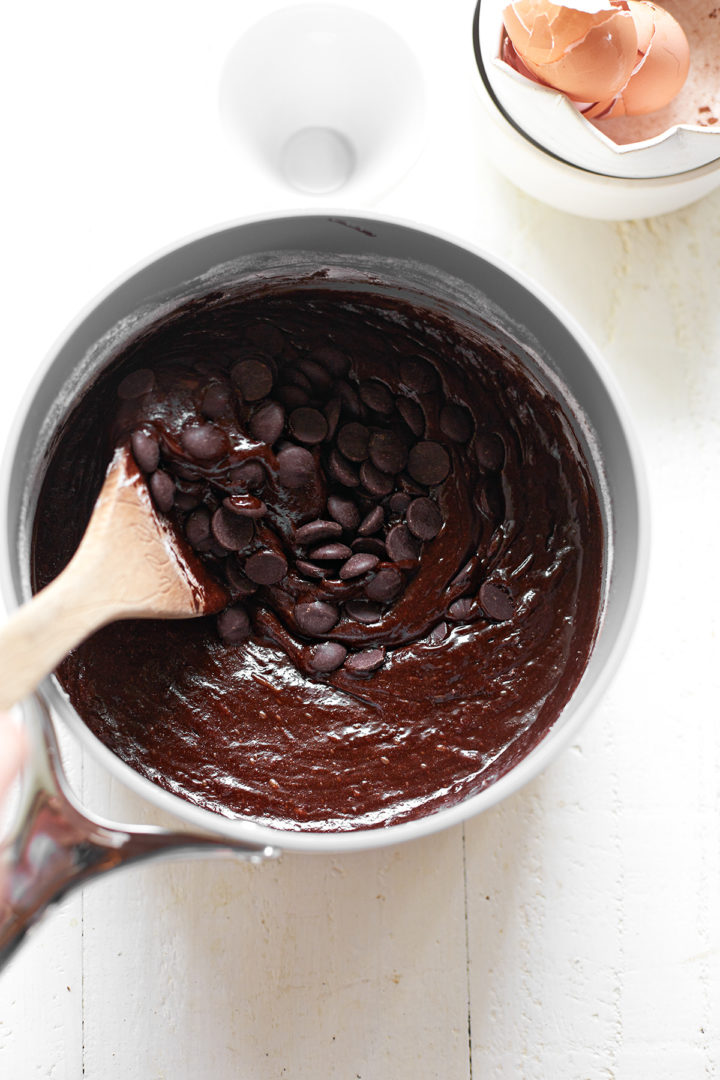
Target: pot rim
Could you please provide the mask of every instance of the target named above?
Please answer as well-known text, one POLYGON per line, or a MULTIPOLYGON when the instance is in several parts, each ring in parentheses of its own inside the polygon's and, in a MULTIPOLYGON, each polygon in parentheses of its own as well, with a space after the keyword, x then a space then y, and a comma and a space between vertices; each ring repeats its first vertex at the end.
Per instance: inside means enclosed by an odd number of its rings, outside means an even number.
POLYGON ((274 221, 316 218, 360 231, 385 226, 423 234, 458 248, 510 278, 549 310, 576 342, 589 363, 600 376, 626 441, 637 510, 637 536, 630 588, 619 625, 607 656, 582 700, 568 716, 568 710, 586 678, 587 667, 566 708, 535 747, 503 775, 481 791, 452 806, 437 810, 413 820, 382 827, 326 832, 280 829, 242 818, 230 818, 193 804, 159 787, 116 756, 86 726, 52 675, 37 688, 53 713, 115 778, 154 806, 200 832, 288 851, 323 853, 369 850, 418 838, 458 824, 505 799, 541 773, 569 743, 594 710, 625 656, 641 607, 649 560, 649 503, 646 476, 630 415, 613 371, 573 316, 534 279, 483 248, 428 224, 385 214, 341 209, 323 210, 310 208, 263 212, 209 226, 155 250, 116 278, 85 305, 55 341, 27 387, 9 431, 0 472, 0 591, 9 611, 23 603, 12 581, 10 551, 18 537, 8 537, 8 499, 19 443, 30 408, 59 352, 91 313, 116 290, 151 265, 193 243, 233 229, 274 221))

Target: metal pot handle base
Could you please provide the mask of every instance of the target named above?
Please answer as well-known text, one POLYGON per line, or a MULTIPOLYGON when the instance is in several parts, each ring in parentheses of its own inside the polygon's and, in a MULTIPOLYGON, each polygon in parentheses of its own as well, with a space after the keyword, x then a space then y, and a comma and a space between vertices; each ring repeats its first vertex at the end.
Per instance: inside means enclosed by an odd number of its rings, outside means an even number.
POLYGON ((20 804, 6 837, 0 845, 0 971, 44 912, 72 890, 98 875, 151 858, 229 856, 256 863, 280 854, 276 848, 194 833, 176 832, 154 826, 130 826, 91 816, 74 798, 65 776, 56 739, 48 711, 41 699, 34 696, 23 705, 23 718, 30 750, 22 784, 20 804))

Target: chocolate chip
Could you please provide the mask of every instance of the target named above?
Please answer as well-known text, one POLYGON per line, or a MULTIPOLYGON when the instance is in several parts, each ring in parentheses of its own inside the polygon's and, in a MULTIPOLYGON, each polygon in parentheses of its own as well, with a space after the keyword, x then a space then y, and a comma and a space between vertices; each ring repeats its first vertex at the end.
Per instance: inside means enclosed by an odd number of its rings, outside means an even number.
POLYGON ((378 571, 372 579, 365 587, 365 595, 372 601, 388 602, 396 597, 401 590, 403 582, 402 574, 393 567, 384 567, 378 571))
POLYGON ((385 652, 384 648, 373 648, 350 654, 345 661, 344 665, 344 669, 353 674, 369 674, 378 670, 384 662, 385 658, 385 652))
POLYGON ((233 513, 241 515, 254 519, 258 519, 266 515, 267 511, 267 507, 265 503, 255 496, 245 493, 229 496, 223 500, 223 506, 228 510, 233 513))
POLYGON ((269 367, 275 376, 278 370, 277 361, 268 350, 259 345, 249 343, 228 350, 228 364, 232 366, 242 361, 249 359, 257 360, 265 364, 269 367))
POLYGON ((376 468, 371 462, 365 460, 360 467, 360 480, 368 492, 373 496, 380 497, 387 495, 393 490, 394 482, 392 477, 376 468))
POLYGON ((328 463, 328 470, 331 477, 344 486, 352 488, 359 486, 360 480, 358 473, 348 460, 334 447, 329 456, 328 463))
POLYGON ((146 473, 151 473, 158 467, 160 455, 159 444, 156 436, 145 431, 138 429, 132 433, 130 442, 133 455, 140 470, 146 473))
POLYGON ((219 615, 217 621, 218 632, 222 640, 230 645, 247 640, 251 632, 251 624, 249 616, 245 608, 239 604, 228 608, 219 615))
POLYGON ((359 536, 364 537, 370 536, 381 528, 384 523, 384 512, 382 506, 376 506, 369 512, 359 525, 358 530, 359 536))
POLYGON ((474 603, 472 598, 464 597, 456 600, 449 605, 447 614, 449 618, 455 621, 460 621, 469 617, 473 610, 474 603))
POLYGON ((393 561, 400 562, 410 560, 415 561, 419 558, 420 550, 420 545, 410 532, 407 526, 401 524, 392 527, 388 532, 385 542, 388 554, 393 561))
POLYGON ((501 478, 497 475, 492 475, 486 478, 485 484, 482 490, 480 500, 480 507, 483 512, 492 519, 499 521, 504 518, 505 510, 505 502, 502 487, 501 478))
POLYGON ((230 373, 232 379, 239 389, 246 402, 253 402, 261 400, 271 391, 273 383, 273 375, 270 366, 259 359, 248 359, 241 361, 233 366, 230 373))
POLYGON ((214 554, 216 548, 219 548, 225 556, 228 553, 223 549, 212 536, 211 536, 194 546, 196 551, 205 554, 207 553, 214 554))
POLYGON ((370 433, 367 427, 357 422, 350 422, 339 429, 337 437, 337 445, 342 454, 349 460, 358 463, 364 461, 368 458, 370 433))
POLYGON ((174 502, 175 490, 175 482, 169 474, 161 470, 157 470, 151 476, 149 480, 149 487, 155 503, 157 507, 161 512, 166 513, 172 508, 174 502))
POLYGON ((122 400, 134 400, 150 392, 153 388, 155 384, 155 376, 152 370, 147 368, 139 368, 124 377, 118 386, 117 391, 118 397, 122 400))
POLYGON ((295 542, 302 546, 316 544, 323 540, 336 539, 342 535, 343 529, 342 525, 336 521, 329 521, 317 519, 300 526, 295 533, 295 542))
POLYGON ((211 538, 206 547, 202 547, 202 551, 213 555, 218 559, 227 559, 229 552, 213 538, 211 538))
POLYGON ((350 361, 347 355, 340 350, 332 346, 323 346, 314 350, 310 355, 311 359, 321 364, 336 378, 343 378, 347 373, 350 367, 350 361))
POLYGON ((408 457, 407 447, 395 432, 387 430, 381 430, 372 432, 369 444, 369 457, 375 467, 385 473, 393 475, 397 474, 405 467, 408 457))
POLYGON ((308 405, 310 401, 310 395, 300 387, 292 385, 281 385, 276 389, 275 394, 280 401, 290 410, 308 405))
POLYGON ((231 402, 232 398, 230 388, 220 383, 212 383, 205 389, 199 410, 209 419, 216 420, 231 414, 231 402))
POLYGON ((186 520, 184 525, 186 538, 192 546, 196 547, 209 539, 211 534, 210 515, 208 511, 205 507, 200 507, 191 513, 186 520))
POLYGON ((377 555, 380 560, 387 558, 387 551, 384 542, 375 537, 360 537, 352 542, 351 547, 354 553, 362 552, 377 555))
POLYGON ((437 372, 429 362, 418 356, 403 358, 400 363, 400 372, 402 381, 409 389, 419 393, 428 393, 436 389, 439 383, 437 372))
POLYGON ((347 545, 339 543, 330 543, 315 548, 309 553, 311 559, 322 562, 329 561, 342 561, 349 558, 353 552, 347 545))
POLYGON ((299 362, 297 366, 309 380, 315 390, 323 394, 327 392, 332 384, 332 379, 327 369, 322 365, 311 359, 304 359, 299 362))
POLYGON ((183 450, 192 458, 204 461, 220 458, 226 452, 227 444, 227 438, 223 431, 212 424, 192 424, 182 430, 180 440, 183 450))
POLYGON ((365 625, 368 625, 378 621, 382 618, 384 611, 383 606, 377 603, 360 600, 347 600, 344 605, 345 613, 352 619, 365 625))
POLYGON ((237 596, 249 596, 255 593, 258 587, 257 583, 250 581, 245 574, 235 556, 230 556, 226 562, 224 567, 227 580, 232 589, 237 596))
POLYGON ((270 585, 278 583, 285 577, 287 570, 287 564, 285 559, 281 554, 270 551, 260 551, 247 558, 244 568, 246 575, 253 581, 260 585, 270 585))
POLYGON ((353 555, 344 563, 339 572, 339 578, 342 580, 349 580, 361 576, 371 570, 375 569, 379 562, 378 556, 366 553, 359 553, 353 555))
POLYGON ((342 381, 337 384, 336 389, 346 411, 352 415, 357 417, 361 415, 363 411, 361 402, 356 390, 347 381, 342 381))
POLYGON ((177 487, 178 491, 184 491, 188 495, 193 495, 200 503, 206 495, 209 497, 209 488, 201 481, 182 480, 181 476, 176 476, 177 487))
POLYGON ((411 449, 408 460, 408 471, 411 477, 418 482, 427 486, 431 486, 441 483, 447 476, 450 470, 450 461, 448 453, 441 444, 431 441, 423 441, 418 443, 411 449))
POLYGON ((340 496, 332 495, 327 499, 327 508, 331 517, 345 529, 351 531, 357 528, 360 520, 360 515, 355 503, 351 500, 340 496))
POLYGON ((359 383, 358 391, 361 401, 374 411, 384 416, 390 416, 394 410, 394 399, 392 393, 386 385, 377 379, 367 379, 359 383))
POLYGON ((505 586, 486 581, 481 586, 478 597, 481 606, 487 617, 496 621, 505 621, 511 618, 515 610, 515 601, 505 586))
POLYGON ((310 451, 302 447, 290 446, 280 451, 277 457, 278 467, 278 474, 280 482, 284 487, 291 489, 300 489, 309 484, 316 476, 316 470, 314 458, 310 451))
POLYGON ((254 533, 254 527, 251 518, 238 515, 228 511, 224 506, 217 509, 214 513, 211 520, 211 528, 214 537, 223 548, 229 551, 239 551, 244 549, 251 543, 254 533))
POLYGON ((408 527, 415 537, 423 541, 433 540, 443 526, 443 518, 438 506, 432 499, 425 497, 418 497, 411 502, 406 513, 406 519, 408 527))
POLYGON ((449 629, 446 622, 442 621, 433 628, 429 635, 429 640, 431 644, 439 644, 447 638, 449 631, 449 629))
POLYGON ((336 625, 339 615, 337 608, 331 604, 320 600, 300 603, 295 606, 294 615, 299 628, 305 633, 313 636, 326 634, 336 625))
POLYGON ((333 642, 323 642, 313 647, 309 655, 308 666, 314 671, 321 673, 327 673, 337 670, 343 663, 347 655, 347 649, 339 643, 333 642))
POLYGON ((289 416, 289 426, 292 433, 300 442, 310 445, 318 444, 326 437, 328 428, 324 415, 319 410, 309 407, 304 407, 294 410, 289 416))
POLYGON ((425 486, 418 483, 405 473, 396 479, 402 492, 413 497, 424 496, 426 493, 425 486))
POLYGON ((455 576, 450 583, 452 588, 465 589, 470 585, 474 572, 477 559, 473 556, 455 576))
POLYGON ((254 440, 270 445, 274 444, 280 437, 283 431, 285 422, 285 412, 283 407, 279 402, 269 401, 264 404, 254 413, 249 422, 249 430, 254 440))
POLYGON ((403 515, 412 501, 411 496, 405 492, 395 492, 390 497, 388 501, 388 506, 392 513, 403 515))
POLYGON ((197 469, 192 467, 186 463, 177 463, 174 469, 175 477, 185 482, 196 483, 200 483, 202 479, 197 469))
POLYGON ((425 431, 425 418, 421 407, 413 400, 404 396, 398 396, 396 399, 396 405, 398 412, 409 428, 412 433, 418 438, 422 438, 425 431))
POLYGON ((339 398, 332 398, 323 408, 327 424, 327 439, 332 439, 337 428, 341 412, 341 403, 339 398))
POLYGON ((501 437, 493 432, 478 432, 475 443, 476 457, 481 468, 491 472, 496 472, 503 468, 505 457, 505 450, 501 437))
POLYGON ((267 322, 258 322, 247 329, 245 333, 246 339, 259 348, 268 352, 272 355, 277 356, 281 354, 286 344, 285 334, 274 324, 267 322))
POLYGON ((174 502, 175 507, 183 513, 188 512, 196 508, 201 500, 195 495, 190 492, 181 491, 176 487, 174 502))
POLYGON ((265 480, 265 472, 261 464, 256 461, 249 461, 231 470, 229 478, 231 489, 238 488, 242 490, 256 490, 264 484, 265 480))
POLYGON ((328 573, 328 568, 316 565, 306 560, 297 560, 295 564, 298 571, 306 577, 313 579, 322 579, 326 577, 328 573))
POLYGON ((469 441, 472 436, 474 426, 472 416, 468 409, 464 406, 452 403, 447 403, 440 412, 440 428, 446 436, 456 442, 465 443, 469 441))
POLYGON ((313 391, 313 388, 310 380, 305 373, 301 371, 298 367, 286 367, 283 371, 283 378, 286 383, 296 386, 302 389, 306 394, 311 395, 313 391))

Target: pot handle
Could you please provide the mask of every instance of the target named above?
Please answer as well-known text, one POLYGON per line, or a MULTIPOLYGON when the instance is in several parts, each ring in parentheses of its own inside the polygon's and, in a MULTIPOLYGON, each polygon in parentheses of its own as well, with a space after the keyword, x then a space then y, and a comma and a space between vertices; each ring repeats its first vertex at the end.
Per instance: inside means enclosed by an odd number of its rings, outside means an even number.
POLYGON ((30 929, 48 907, 62 899, 68 892, 100 874, 151 858, 219 855, 257 862, 280 854, 275 848, 245 842, 238 843, 202 834, 175 832, 154 826, 129 826, 91 817, 78 803, 68 787, 52 725, 45 704, 34 696, 24 704, 23 714, 30 750, 22 784, 20 803, 12 825, 0 846, 0 970, 7 963, 30 929))

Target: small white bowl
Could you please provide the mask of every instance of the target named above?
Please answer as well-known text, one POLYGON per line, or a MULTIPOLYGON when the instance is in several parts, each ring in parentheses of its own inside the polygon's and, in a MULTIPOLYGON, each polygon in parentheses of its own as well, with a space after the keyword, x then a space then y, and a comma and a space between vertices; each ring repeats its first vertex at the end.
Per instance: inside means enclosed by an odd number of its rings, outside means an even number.
POLYGON ((406 41, 383 21, 362 11, 330 3, 312 3, 282 8, 263 17, 244 33, 229 52, 220 80, 219 108, 225 130, 237 148, 244 173, 250 173, 269 192, 307 206, 341 192, 343 205, 370 204, 395 185, 415 162, 423 146, 425 134, 425 80, 420 65, 406 41))

